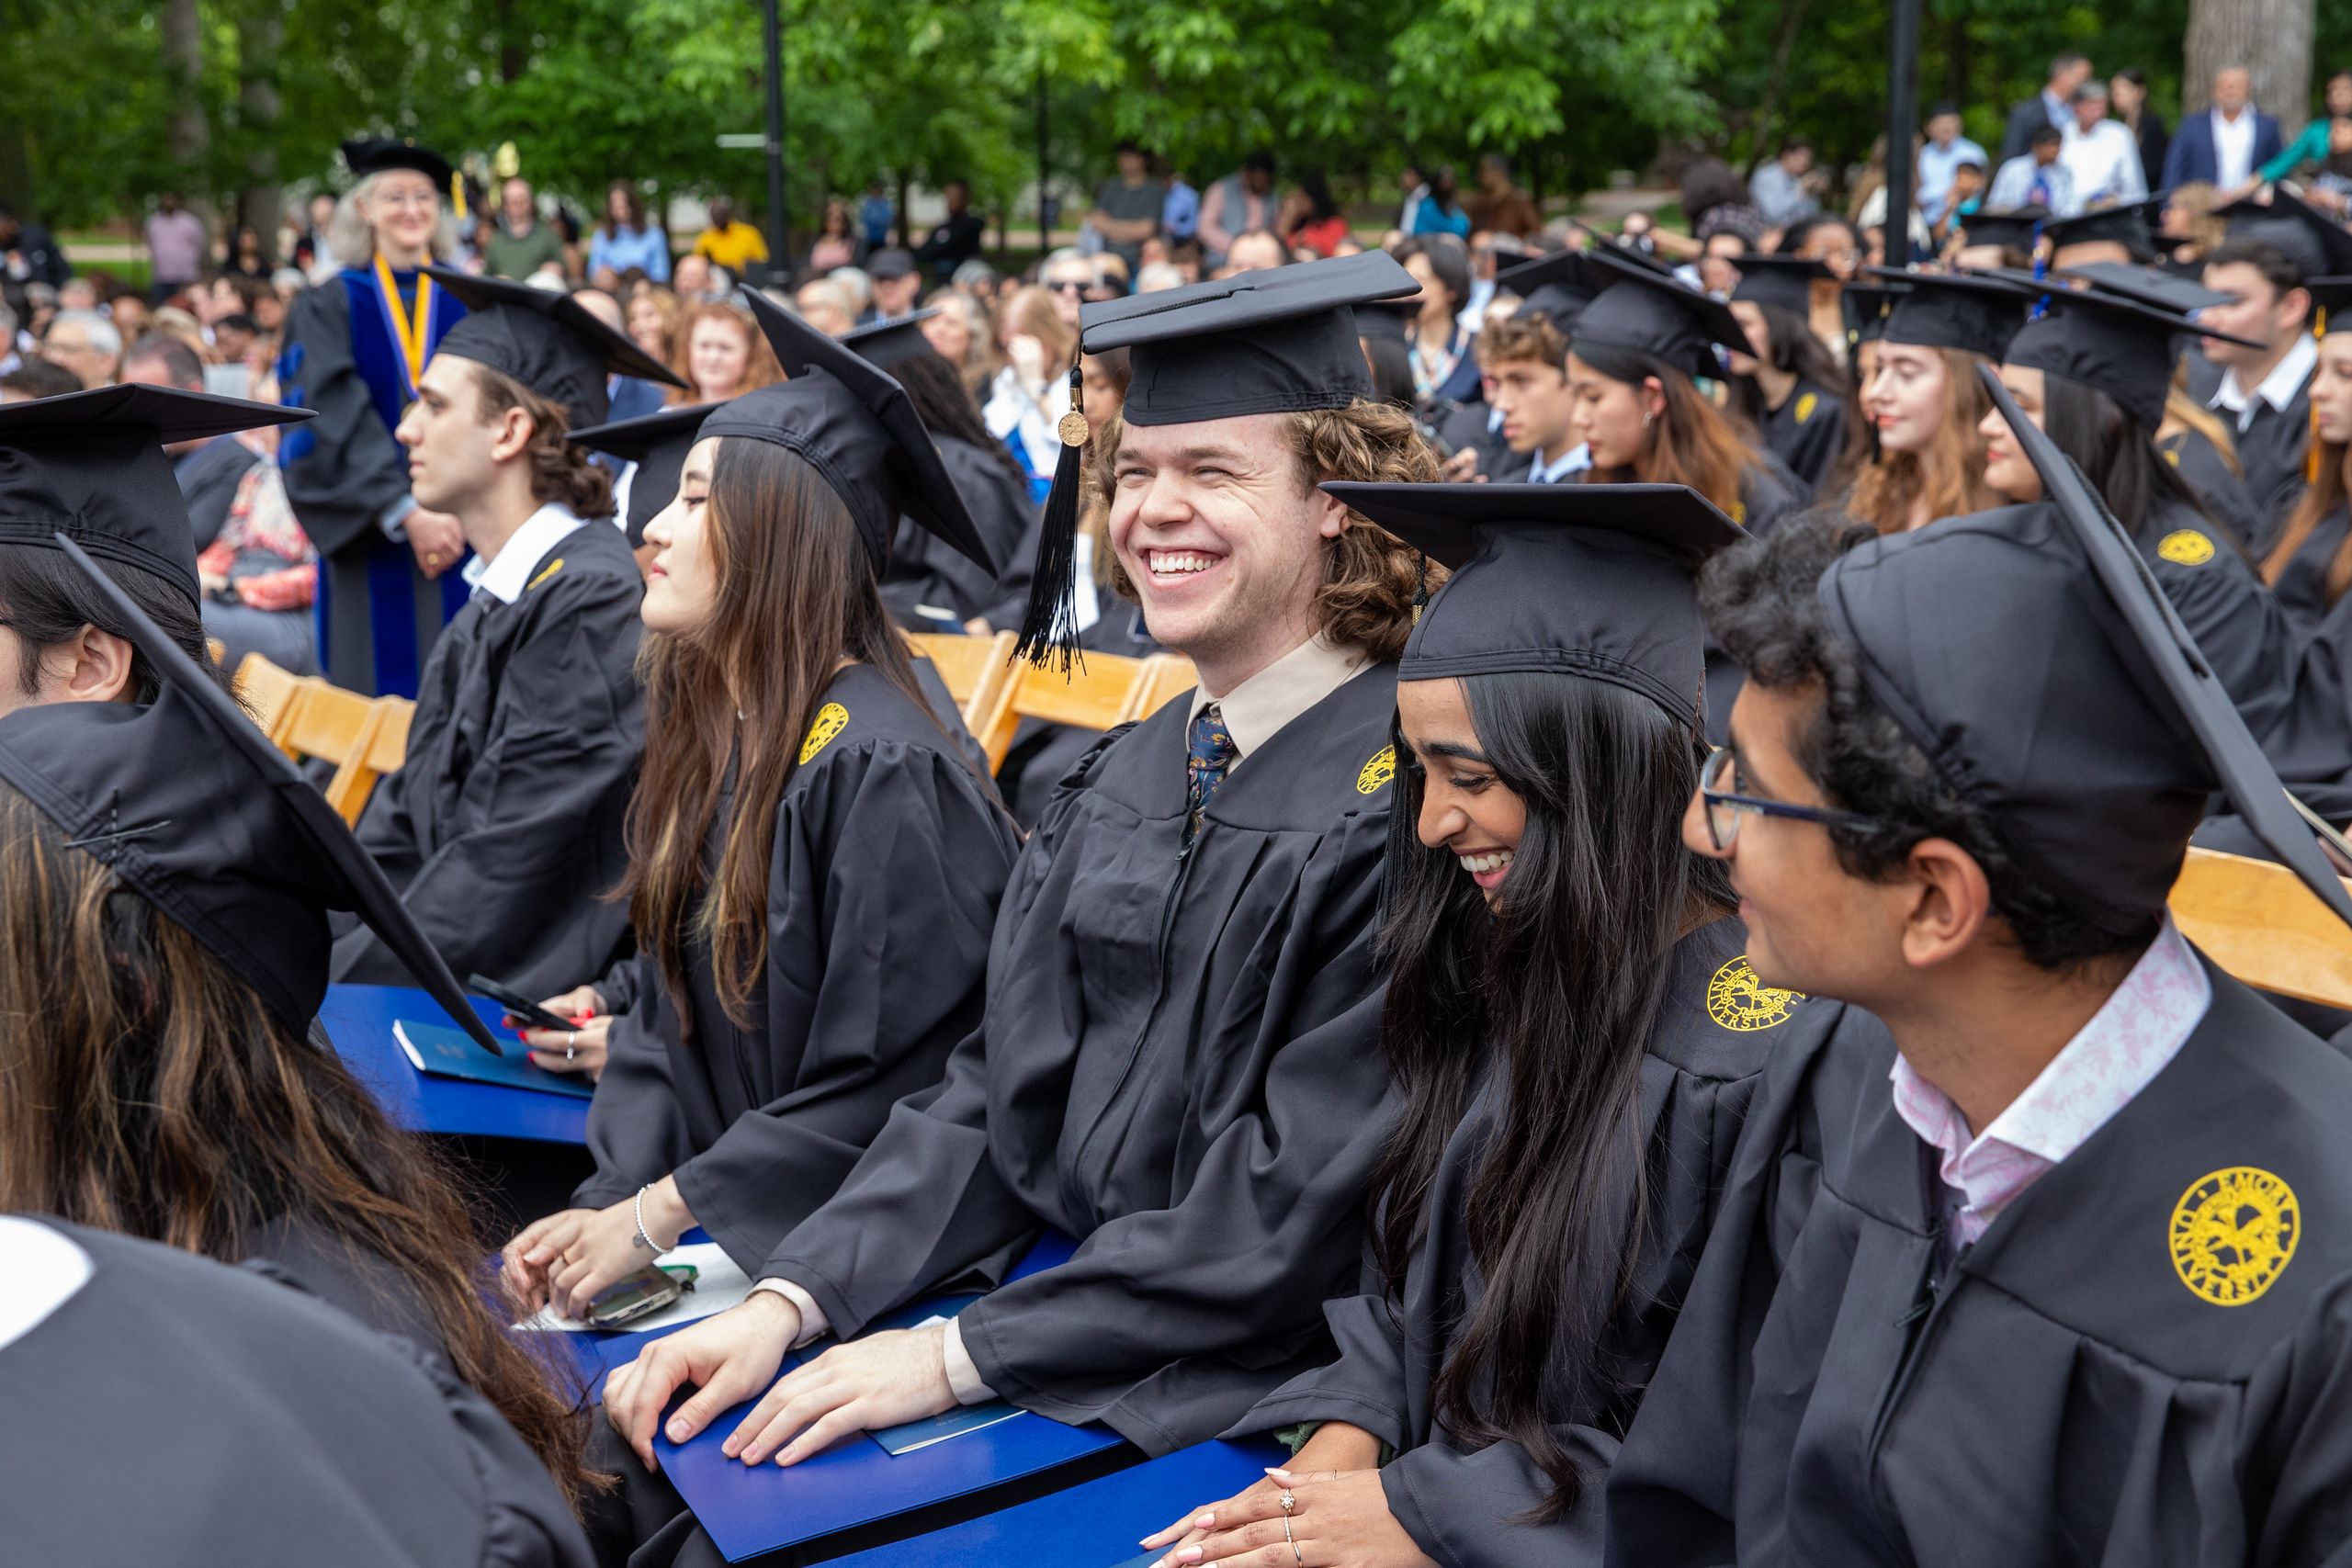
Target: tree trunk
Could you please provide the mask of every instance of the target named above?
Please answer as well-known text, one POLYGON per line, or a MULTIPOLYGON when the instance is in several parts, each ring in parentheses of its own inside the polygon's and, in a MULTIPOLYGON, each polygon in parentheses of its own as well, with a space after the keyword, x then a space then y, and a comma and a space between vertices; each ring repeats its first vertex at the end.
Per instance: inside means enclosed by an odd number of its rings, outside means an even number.
POLYGON ((899 246, 910 250, 913 248, 911 220, 909 213, 910 180, 905 169, 896 171, 897 235, 899 246))
POLYGON ((246 182, 239 197, 239 220, 260 233, 264 258, 275 265, 281 216, 281 197, 276 141, 282 107, 277 76, 284 29, 284 11, 277 0, 264 0, 240 25, 240 117, 250 151, 245 166, 246 182))
POLYGON ((2202 112, 2210 103, 2212 79, 2217 70, 2243 66, 2251 73, 2253 103, 2278 116, 2283 134, 2291 138, 2307 120, 2313 33, 2313 0, 2192 0, 2184 50, 2183 113, 2202 112))
POLYGON ((1790 60, 1811 0, 1782 0, 1775 33, 1771 63, 1763 93, 1751 125, 1750 158, 1744 173, 1751 177, 1756 168, 1778 152, 1774 140, 1790 60))
POLYGON ((175 103, 167 123, 167 152, 185 177, 203 175, 202 163, 209 148, 209 128, 201 104, 202 39, 198 0, 165 0, 160 17, 161 59, 165 73, 173 85, 175 103))

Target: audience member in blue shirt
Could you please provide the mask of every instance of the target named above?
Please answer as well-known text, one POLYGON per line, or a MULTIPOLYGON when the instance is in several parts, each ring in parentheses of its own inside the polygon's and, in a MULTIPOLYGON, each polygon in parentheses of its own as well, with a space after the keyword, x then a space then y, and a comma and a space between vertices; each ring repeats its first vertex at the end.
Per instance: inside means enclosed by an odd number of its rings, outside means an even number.
POLYGON ((867 251, 888 246, 890 229, 896 216, 895 208, 886 193, 883 183, 877 180, 870 184, 858 209, 859 221, 867 251))
POLYGON ((1171 172, 1169 176, 1162 213, 1162 233, 1172 242, 1195 236, 1198 229, 1201 199, 1197 191, 1183 180, 1181 174, 1171 172))
POLYGON ((1951 191, 1955 169, 1963 162, 1972 162, 1987 170, 1994 165, 1983 147, 1962 134, 1962 117, 1956 106, 1947 102, 1935 105, 1926 126, 1928 139, 1918 154, 1917 201, 1923 216, 1932 224, 1941 220, 1951 191))
POLYGON ((617 276, 635 267, 654 282, 666 284, 670 281, 672 258, 666 233, 647 220, 641 194, 631 182, 615 181, 607 191, 605 220, 592 232, 587 265, 592 281, 600 269, 608 269, 617 276))

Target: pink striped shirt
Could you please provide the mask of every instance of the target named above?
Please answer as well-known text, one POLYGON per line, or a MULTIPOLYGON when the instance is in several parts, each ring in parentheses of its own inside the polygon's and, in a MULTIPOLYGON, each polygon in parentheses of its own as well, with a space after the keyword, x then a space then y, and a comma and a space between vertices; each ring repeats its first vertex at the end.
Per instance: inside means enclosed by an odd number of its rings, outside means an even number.
POLYGON ((2211 1007, 2211 984, 2199 958, 2167 916, 2158 936, 2100 1009, 1983 1133, 1973 1134, 1957 1105, 1898 1055, 1891 1074, 1894 1109, 1917 1135, 1939 1152, 1940 1180, 1961 1199, 1954 1218, 1957 1244, 1969 1245, 2041 1174, 2074 1152, 2148 1084, 2172 1060, 2211 1007))

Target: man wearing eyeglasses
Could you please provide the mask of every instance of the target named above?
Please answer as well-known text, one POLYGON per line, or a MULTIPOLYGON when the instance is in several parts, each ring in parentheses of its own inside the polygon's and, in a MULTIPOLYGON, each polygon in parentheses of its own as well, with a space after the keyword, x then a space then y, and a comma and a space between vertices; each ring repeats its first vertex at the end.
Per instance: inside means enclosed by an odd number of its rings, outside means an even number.
MULTIPOLYGON (((1758 981, 1868 1009, 1889 1032, 1796 1048, 1768 1068, 1677 1327, 1608 1482, 1609 1560, 1623 1564, 2312 1563, 2339 1560, 2352 1508, 2352 1064, 2203 959, 2170 919, 2165 898, 2216 783, 2267 812, 2266 843, 2295 849, 2276 776, 2128 556, 2086 491, 2069 500, 1948 519, 1902 536, 1800 522, 1717 558, 1702 588, 1708 629, 1747 677, 1684 823, 1688 846, 1727 864, 1758 981)), ((2304 834, 2301 874, 2352 919, 2304 834)))

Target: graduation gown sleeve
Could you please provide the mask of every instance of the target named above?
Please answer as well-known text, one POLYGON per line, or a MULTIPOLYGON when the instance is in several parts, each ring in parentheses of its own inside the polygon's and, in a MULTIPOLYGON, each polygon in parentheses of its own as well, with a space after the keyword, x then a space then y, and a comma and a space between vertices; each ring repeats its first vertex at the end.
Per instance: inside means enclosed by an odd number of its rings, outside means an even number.
MULTIPOLYGON (((642 699, 633 671, 642 585, 617 529, 591 521, 560 542, 515 604, 483 598, 469 605, 434 648, 402 769, 379 782, 356 830, 455 973, 482 972, 534 998, 556 995, 605 972, 626 940, 626 908, 602 900, 626 869, 620 827, 642 749, 642 699)), ((337 942, 334 976, 338 980, 407 985, 405 971, 364 927, 337 942)))
POLYGON ((2186 506, 2161 505, 2143 531, 2143 554, 2158 583, 2258 741, 2267 740, 2280 726, 2293 699, 2296 657, 2294 633, 2285 615, 2251 564, 2199 514, 2186 506))
POLYGON ((1003 597, 1000 572, 1010 570, 1033 517, 1042 513, 1028 499, 1026 485, 997 455, 949 436, 937 440, 941 459, 1001 570, 990 572, 909 520, 901 518, 893 543, 890 567, 883 586, 884 600, 900 625, 915 630, 958 631, 971 618, 990 615, 1003 597), (920 607, 952 612, 952 622, 925 613, 920 607))
POLYGON ((410 494, 406 462, 360 372, 353 352, 350 295, 341 279, 300 291, 289 306, 278 367, 282 400, 287 405, 316 410, 317 419, 288 431, 281 444, 280 457, 288 499, 305 532, 322 555, 333 555, 376 534, 386 513, 410 494))
POLYGON ((795 1224, 833 1195, 901 1098, 936 1084, 951 1049, 978 1024, 996 904, 1019 846, 1009 818, 942 736, 934 746, 842 736, 797 773, 777 806, 767 906, 768 951, 762 1030, 726 1041, 680 1041, 636 1029, 599 1084, 590 1118, 590 1144, 599 1172, 581 1192, 582 1202, 616 1202, 643 1182, 672 1173, 695 1219, 738 1261, 755 1269, 795 1224), (738 1103, 729 1075, 761 1097, 721 1122, 720 1113, 738 1103), (713 1060, 725 1052, 758 1056, 756 1061, 713 1060))
POLYGON ((1844 447, 1844 399, 1811 383, 1800 383, 1785 404, 1767 415, 1762 431, 1768 448, 1786 465, 1807 496, 1816 493, 1834 468, 1844 447))

